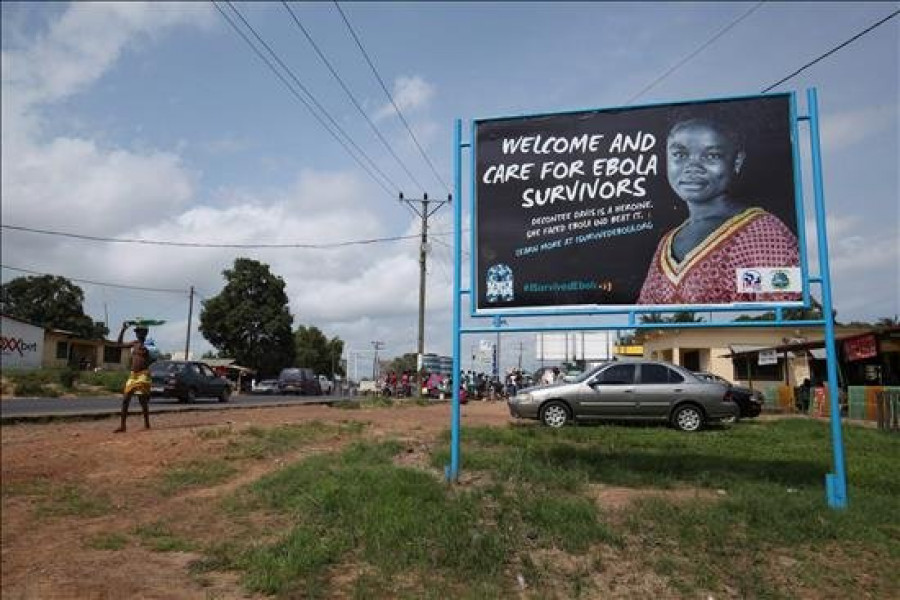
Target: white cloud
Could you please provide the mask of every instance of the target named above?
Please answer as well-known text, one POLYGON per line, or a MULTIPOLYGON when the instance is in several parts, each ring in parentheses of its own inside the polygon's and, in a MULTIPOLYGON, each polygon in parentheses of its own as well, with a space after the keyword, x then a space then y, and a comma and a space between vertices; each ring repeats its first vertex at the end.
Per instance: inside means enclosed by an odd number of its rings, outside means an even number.
POLYGON ((892 129, 896 134, 898 125, 897 121, 898 109, 897 105, 885 104, 876 106, 871 106, 830 115, 822 121, 821 131, 823 148, 827 151, 843 150, 863 140, 870 135, 892 129))
MULTIPOLYGON (((420 110, 428 105, 435 93, 435 87, 419 76, 400 76, 395 81, 392 95, 395 103, 404 115, 409 111, 420 110)), ((382 120, 395 115, 396 111, 391 104, 387 103, 375 112, 375 120, 382 120)))
POLYGON ((210 6, 202 4, 141 3, 137 2, 77 3, 68 6, 66 11, 28 48, 3 52, 3 83, 5 90, 17 93, 26 105, 58 100, 83 90, 100 78, 120 56, 126 46, 143 37, 154 35, 163 30, 180 25, 208 26, 213 16, 210 6))

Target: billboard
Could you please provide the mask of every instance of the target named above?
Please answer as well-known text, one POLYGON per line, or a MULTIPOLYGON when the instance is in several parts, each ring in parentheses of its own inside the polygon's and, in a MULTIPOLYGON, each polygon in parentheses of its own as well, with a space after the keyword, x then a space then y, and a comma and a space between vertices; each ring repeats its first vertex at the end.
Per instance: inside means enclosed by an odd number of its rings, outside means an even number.
POLYGON ((564 333, 551 333, 539 332, 535 338, 535 359, 542 361, 560 361, 576 360, 595 361, 613 359, 614 333, 607 331, 589 332, 573 331, 564 333))
POLYGON ((743 304, 793 305, 801 301, 806 274, 801 272, 801 245, 798 241, 798 217, 791 95, 778 94, 745 98, 482 120, 474 122, 474 287, 478 312, 562 307, 699 306, 743 304))

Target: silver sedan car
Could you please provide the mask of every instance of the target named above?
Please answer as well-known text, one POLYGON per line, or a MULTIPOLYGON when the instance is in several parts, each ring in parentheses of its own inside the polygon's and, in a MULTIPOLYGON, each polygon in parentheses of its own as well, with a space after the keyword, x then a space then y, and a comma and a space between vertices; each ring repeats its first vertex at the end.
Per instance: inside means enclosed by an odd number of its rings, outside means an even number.
POLYGON ((546 426, 558 428, 576 420, 650 420, 667 421, 681 431, 698 431, 707 423, 736 417, 740 410, 733 400, 728 386, 720 383, 704 381, 682 367, 661 361, 637 360, 633 361, 611 361, 584 373, 574 381, 524 389, 508 400, 509 411, 514 418, 538 419, 546 426))

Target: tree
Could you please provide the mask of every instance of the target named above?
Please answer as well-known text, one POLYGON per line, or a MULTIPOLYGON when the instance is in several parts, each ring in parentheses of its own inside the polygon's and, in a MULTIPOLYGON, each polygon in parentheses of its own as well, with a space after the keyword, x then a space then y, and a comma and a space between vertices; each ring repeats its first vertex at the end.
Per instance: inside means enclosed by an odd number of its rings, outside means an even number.
POLYGON ((343 370, 340 365, 340 359, 343 353, 343 341, 337 337, 328 340, 323 332, 314 326, 307 327, 300 325, 294 335, 294 341, 297 366, 312 368, 316 373, 328 374, 332 379, 335 373, 343 375, 343 370))
POLYGON ((223 270, 226 285, 218 295, 203 302, 200 317, 200 331, 221 356, 233 357, 238 364, 254 369, 261 375, 273 375, 294 363, 295 351, 291 329, 293 318, 290 313, 283 279, 271 273, 269 266, 249 258, 237 258, 232 269, 223 270))
POLYGON ((2 285, 0 289, 0 305, 4 314, 44 327, 70 331, 78 337, 89 339, 102 339, 107 335, 108 329, 103 323, 93 321, 83 310, 84 294, 81 288, 66 278, 48 275, 36 276, 18 277, 2 285))
POLYGON ((396 357, 389 362, 386 368, 388 372, 392 371, 399 374, 405 371, 412 373, 416 373, 417 361, 417 353, 405 353, 400 357, 396 357))

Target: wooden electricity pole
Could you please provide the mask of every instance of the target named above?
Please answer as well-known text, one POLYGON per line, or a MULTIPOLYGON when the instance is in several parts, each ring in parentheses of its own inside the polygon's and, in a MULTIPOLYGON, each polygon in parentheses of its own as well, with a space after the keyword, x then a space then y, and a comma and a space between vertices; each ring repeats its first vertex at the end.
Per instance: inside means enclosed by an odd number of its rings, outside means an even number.
MULTIPOLYGON (((417 353, 420 361, 424 361, 424 334, 426 270, 428 230, 428 218, 444 205, 452 202, 452 196, 448 195, 447 200, 429 200, 428 195, 424 194, 422 199, 408 199, 400 192, 399 201, 407 204, 421 220, 421 237, 419 259, 420 270, 419 293, 417 353), (430 209, 429 204, 433 205, 430 209)), ((421 395, 422 384, 421 369, 417 368, 416 375, 417 390, 416 394, 421 395)))

